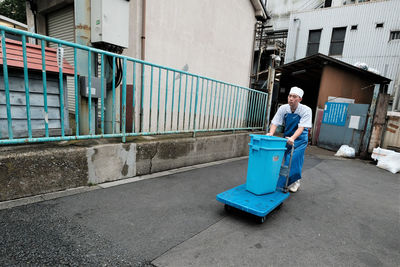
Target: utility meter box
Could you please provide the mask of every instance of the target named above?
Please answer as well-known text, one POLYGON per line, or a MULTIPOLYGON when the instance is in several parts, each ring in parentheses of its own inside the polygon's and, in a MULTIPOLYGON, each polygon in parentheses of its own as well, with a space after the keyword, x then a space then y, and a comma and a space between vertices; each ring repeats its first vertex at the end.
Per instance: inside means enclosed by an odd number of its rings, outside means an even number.
POLYGON ((91 0, 91 43, 105 43, 125 48, 127 48, 129 43, 129 0, 91 0))
MULTIPOLYGON (((91 80, 91 98, 101 98, 101 78, 96 77, 92 77, 91 80)), ((88 77, 84 76, 80 76, 80 88, 81 96, 88 97, 89 97, 88 77)), ((103 83, 104 81, 103 87, 104 85, 103 97, 106 98, 106 81, 105 77, 103 83)))

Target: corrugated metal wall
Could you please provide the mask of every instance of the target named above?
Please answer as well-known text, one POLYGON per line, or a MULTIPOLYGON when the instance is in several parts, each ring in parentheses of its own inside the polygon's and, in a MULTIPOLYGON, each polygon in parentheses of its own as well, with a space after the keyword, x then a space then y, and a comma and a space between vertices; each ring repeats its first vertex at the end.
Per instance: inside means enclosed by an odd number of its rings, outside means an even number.
MULTIPOLYGON (((73 5, 72 5, 50 13, 47 17, 47 22, 48 36, 60 39, 71 42, 75 42, 74 19, 74 9, 73 5)), ((74 112, 75 110, 75 96, 74 81, 73 76, 67 76, 68 110, 74 112)), ((73 48, 69 47, 64 47, 64 57, 73 67, 74 63, 74 57, 73 48)), ((57 48, 57 44, 53 43, 49 43, 49 47, 57 48)))
POLYGON ((332 32, 332 28, 339 27, 347 27, 346 34, 342 56, 334 56, 338 59, 351 64, 358 62, 362 62, 367 63, 369 67, 376 69, 384 76, 392 79, 389 88, 389 92, 392 93, 400 87, 400 40, 395 40, 389 41, 390 32, 394 30, 400 30, 400 24, 399 14, 400 6, 400 1, 396 0, 382 1, 313 10, 304 12, 292 13, 290 19, 285 63, 290 62, 305 57, 309 31, 316 29, 322 29, 319 52, 328 56, 332 32), (376 23, 384 23, 383 28, 376 28, 376 23), (352 25, 357 25, 357 30, 350 30, 352 25))

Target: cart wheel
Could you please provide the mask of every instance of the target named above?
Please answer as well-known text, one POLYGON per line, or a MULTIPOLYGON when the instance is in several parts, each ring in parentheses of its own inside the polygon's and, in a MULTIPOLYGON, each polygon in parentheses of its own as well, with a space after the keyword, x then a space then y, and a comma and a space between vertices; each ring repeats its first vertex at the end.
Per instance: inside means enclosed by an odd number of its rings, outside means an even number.
POLYGON ((266 216, 262 216, 264 217, 259 217, 259 221, 257 221, 261 224, 263 224, 265 222, 266 218, 266 216))
POLYGON ((224 207, 224 208, 226 212, 230 212, 232 209, 229 205, 225 204, 224 207))

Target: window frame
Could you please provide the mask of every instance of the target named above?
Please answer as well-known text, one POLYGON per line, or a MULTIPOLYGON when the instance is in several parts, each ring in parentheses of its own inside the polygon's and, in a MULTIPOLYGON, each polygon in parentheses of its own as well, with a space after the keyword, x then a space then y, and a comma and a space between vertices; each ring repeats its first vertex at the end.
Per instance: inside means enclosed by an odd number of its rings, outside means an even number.
POLYGON ((344 46, 346 35, 347 30, 347 26, 342 26, 344 27, 338 27, 332 28, 331 40, 329 50, 329 56, 341 56, 343 53, 344 46), (334 40, 333 37, 335 30, 344 30, 344 34, 343 39, 339 40, 334 40), (339 44, 341 43, 342 45, 340 53, 335 53, 335 55, 332 51, 333 45, 339 44))
POLYGON ((306 53, 306 57, 309 56, 316 54, 319 52, 319 48, 321 39, 322 31, 323 29, 321 28, 319 29, 317 29, 309 30, 309 32, 307 44, 306 53), (319 37, 318 42, 310 42, 311 31, 312 32, 319 32, 319 37), (316 52, 317 53, 309 53, 310 44, 313 45, 318 44, 318 48, 316 52))
POLYGON ((389 36, 389 42, 392 41, 396 41, 396 40, 400 41, 400 30, 391 30, 389 36), (397 35, 398 37, 396 38, 392 38, 395 37, 397 35))

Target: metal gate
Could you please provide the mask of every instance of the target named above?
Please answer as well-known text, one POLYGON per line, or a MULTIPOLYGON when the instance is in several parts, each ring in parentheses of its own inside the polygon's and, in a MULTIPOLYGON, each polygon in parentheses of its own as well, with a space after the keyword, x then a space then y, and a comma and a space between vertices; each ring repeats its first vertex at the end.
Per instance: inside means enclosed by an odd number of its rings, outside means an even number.
POLYGON ((338 150, 341 145, 347 145, 355 149, 356 153, 359 152, 361 143, 365 128, 369 106, 368 104, 359 104, 337 103, 331 103, 327 102, 325 107, 323 119, 318 141, 318 146, 324 148, 332 150, 338 150))

